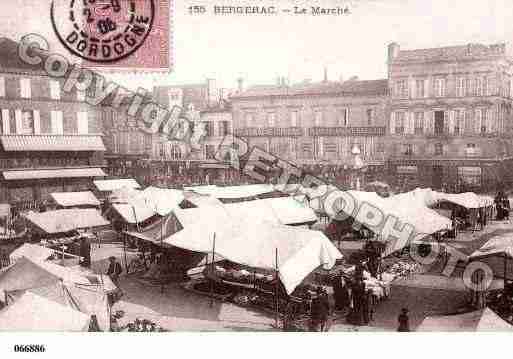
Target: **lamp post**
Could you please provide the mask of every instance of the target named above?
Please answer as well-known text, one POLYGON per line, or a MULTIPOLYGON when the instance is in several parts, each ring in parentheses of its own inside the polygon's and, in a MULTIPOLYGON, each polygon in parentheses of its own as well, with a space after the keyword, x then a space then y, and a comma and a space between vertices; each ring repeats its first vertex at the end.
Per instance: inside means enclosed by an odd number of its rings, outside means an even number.
POLYGON ((361 156, 361 152, 359 147, 355 144, 351 149, 352 159, 351 163, 352 175, 351 187, 358 191, 361 190, 362 180, 361 176, 365 171, 367 166, 363 160, 361 156))

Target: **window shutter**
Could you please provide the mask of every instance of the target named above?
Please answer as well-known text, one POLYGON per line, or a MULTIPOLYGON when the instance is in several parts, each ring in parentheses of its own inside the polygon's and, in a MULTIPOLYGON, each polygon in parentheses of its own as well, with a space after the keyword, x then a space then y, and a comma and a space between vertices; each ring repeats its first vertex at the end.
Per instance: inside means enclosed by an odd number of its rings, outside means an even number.
POLYGON ((15 112, 15 118, 16 130, 16 134, 20 134, 23 132, 23 128, 22 113, 21 109, 16 109, 15 112))
POLYGON ((34 134, 40 134, 40 112, 39 110, 35 110, 33 111, 34 121, 34 134))
POLYGON ((464 120, 465 134, 470 134, 473 132, 472 129, 472 124, 473 126, 472 119, 472 111, 468 110, 465 110, 464 113, 464 120))
POLYGON ((395 112, 391 112, 390 121, 390 134, 395 134, 395 117, 396 113, 395 112))
POLYGON ((7 109, 2 109, 2 118, 3 134, 10 134, 10 111, 7 109))
POLYGON ((476 111, 475 109, 474 124, 474 131, 477 135, 478 134, 481 132, 481 119, 482 121, 481 114, 481 109, 477 109, 476 111))
POLYGON ((452 134, 454 133, 455 121, 455 114, 453 110, 450 110, 449 113, 449 133, 452 134))

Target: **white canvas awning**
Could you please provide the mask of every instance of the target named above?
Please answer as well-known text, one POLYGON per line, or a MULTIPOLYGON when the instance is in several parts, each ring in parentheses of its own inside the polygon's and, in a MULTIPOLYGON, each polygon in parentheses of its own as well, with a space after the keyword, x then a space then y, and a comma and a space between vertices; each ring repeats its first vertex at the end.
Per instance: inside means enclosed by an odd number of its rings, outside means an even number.
POLYGON ((154 208, 159 215, 163 216, 167 215, 177 208, 184 199, 183 191, 174 189, 161 188, 153 187, 149 187, 144 190, 140 192, 137 196, 145 201, 149 206, 154 208))
POLYGON ((60 332, 79 331, 88 331, 90 322, 90 316, 79 311, 40 296, 30 292, 27 292, 12 304, 0 311, 0 331, 56 331, 60 332))
POLYGON ((84 191, 82 192, 62 192, 52 193, 51 195, 54 201, 59 205, 63 207, 86 206, 100 206, 100 201, 96 198, 92 192, 88 191, 84 191))
POLYGON ((110 223, 102 217, 99 211, 95 209, 60 209, 60 210, 41 212, 29 212, 24 215, 26 219, 45 232, 50 234, 67 232, 78 229, 99 227, 109 225, 110 223))
POLYGON ((93 181, 98 190, 104 192, 113 191, 125 187, 133 189, 139 189, 140 187, 136 180, 132 178, 122 179, 100 180, 93 181))
POLYGON ((211 217, 197 217, 194 221, 188 213, 185 218, 178 210, 176 213, 179 220, 185 223, 184 228, 163 241, 168 244, 193 251, 207 253, 212 252, 215 235, 215 253, 228 260, 256 268, 261 268, 272 270, 278 265, 280 278, 286 290, 290 294, 303 279, 315 269, 321 266, 327 269, 331 268, 335 263, 336 259, 342 258, 341 254, 322 232, 263 222, 257 223, 234 221, 227 214, 220 211, 213 212, 211 217), (276 253, 278 260, 276 264, 276 253))
POLYGON ((35 244, 25 243, 20 247, 19 247, 10 253, 9 257, 12 264, 18 260, 23 257, 25 257, 33 261, 37 262, 47 260, 55 252, 51 249, 35 244))

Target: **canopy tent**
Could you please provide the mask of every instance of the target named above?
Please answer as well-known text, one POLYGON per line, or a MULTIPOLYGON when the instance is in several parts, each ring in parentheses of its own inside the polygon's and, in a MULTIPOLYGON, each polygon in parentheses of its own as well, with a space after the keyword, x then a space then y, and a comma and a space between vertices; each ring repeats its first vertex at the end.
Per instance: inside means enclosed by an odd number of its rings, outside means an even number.
POLYGON ((99 191, 104 192, 111 192, 115 190, 120 188, 125 187, 132 189, 139 189, 140 186, 135 179, 131 178, 122 179, 100 180, 94 180, 93 182, 99 191))
POLYGON ((177 208, 184 199, 183 191, 174 189, 166 189, 154 187, 149 187, 139 193, 138 193, 137 197, 143 199, 149 206, 154 208, 159 215, 163 216, 167 215, 177 208))
MULTIPOLYGON (((167 244, 197 252, 210 253, 213 249, 213 243, 215 235, 215 253, 228 260, 252 267, 272 270, 279 266, 279 276, 286 290, 290 294, 302 280, 316 268, 322 266, 327 269, 331 268, 342 255, 326 237, 320 232, 300 228, 262 222, 255 223, 249 219, 245 221, 234 220, 221 211, 216 211, 210 218, 198 217, 194 220, 188 215, 184 222, 192 221, 181 230, 164 240, 167 244)), ((188 210, 177 211, 177 218, 184 216, 180 213, 188 210)))
POLYGON ((122 187, 112 191, 108 197, 110 203, 127 203, 133 200, 141 191, 137 189, 126 187, 122 187))
POLYGON ((98 286, 84 286, 69 284, 65 284, 61 282, 56 282, 51 285, 23 290, 7 292, 6 295, 8 305, 14 303, 26 293, 31 293, 91 316, 95 315, 100 330, 107 331, 110 329, 110 312, 108 298, 104 291, 98 286))
POLYGON ((273 192, 275 191, 274 186, 269 184, 253 184, 251 185, 229 186, 223 187, 214 185, 210 186, 187 187, 185 190, 189 190, 198 193, 198 194, 209 195, 219 199, 234 199, 254 197, 260 195, 273 192))
POLYGON ((30 212, 24 214, 25 218, 42 231, 49 234, 69 232, 73 230, 105 226, 109 225, 110 223, 102 217, 99 211, 95 209, 60 209, 60 210, 41 212, 30 212))
POLYGON ((183 192, 184 196, 184 200, 196 207, 205 206, 221 206, 224 204, 216 198, 212 196, 199 194, 195 192, 187 191, 183 192))
POLYGON ((0 331, 88 331, 90 323, 90 316, 68 307, 30 292, 26 292, 17 301, 0 311, 0 331))
POLYGON ((54 201, 59 205, 63 207, 90 206, 99 207, 100 201, 96 198, 92 192, 88 191, 82 192, 62 192, 52 193, 51 195, 54 201))
POLYGON ((415 331, 434 332, 451 332, 455 331, 474 332, 513 331, 513 326, 505 321, 489 308, 486 308, 479 310, 462 314, 442 316, 427 316, 415 331))
POLYGON ((20 258, 25 257, 32 261, 37 262, 47 260, 55 252, 51 249, 35 244, 25 243, 16 249, 12 252, 11 252, 9 256, 11 263, 13 263, 20 259, 20 258))
POLYGON ((4 300, 5 292, 24 290, 51 285, 55 283, 61 282, 73 284, 91 285, 90 280, 86 277, 75 271, 69 268, 64 267, 48 262, 39 262, 33 261, 26 257, 21 257, 15 264, 10 266, 4 271, 0 273, 0 300, 4 300))
POLYGON ((509 233, 493 237, 480 248, 474 252, 469 257, 469 261, 478 261, 487 265, 493 270, 494 277, 509 280, 513 280, 513 239, 509 233))
POLYGON ((281 223, 278 216, 270 205, 264 200, 253 200, 255 201, 250 201, 226 204, 224 204, 224 208, 230 218, 235 221, 239 220, 243 221, 249 218, 256 223, 265 222, 278 224, 281 223))
POLYGON ((130 203, 117 203, 113 204, 111 208, 128 224, 135 224, 140 223, 158 214, 155 208, 153 208, 148 204, 144 202, 134 202, 130 203))
POLYGON ((282 224, 292 225, 293 224, 314 224, 318 219, 313 209, 306 205, 299 197, 278 197, 276 198, 270 198, 259 200, 269 205, 282 224))
POLYGON ((398 194, 391 197, 400 198, 408 198, 430 207, 440 202, 447 201, 469 209, 485 207, 493 205, 493 198, 488 196, 478 195, 472 192, 454 194, 434 191, 429 188, 417 188, 414 190, 409 192, 398 194))

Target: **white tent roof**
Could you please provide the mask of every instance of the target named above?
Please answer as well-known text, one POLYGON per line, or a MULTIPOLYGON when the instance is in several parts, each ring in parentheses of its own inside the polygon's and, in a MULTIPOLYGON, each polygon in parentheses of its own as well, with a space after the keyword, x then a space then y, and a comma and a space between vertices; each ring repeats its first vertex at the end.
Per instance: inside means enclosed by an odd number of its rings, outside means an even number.
POLYGON ((30 292, 26 292, 24 295, 12 304, 0 311, 0 331, 89 331, 90 316, 83 313, 30 292))
POLYGON ((343 257, 340 253, 328 239, 321 232, 263 222, 259 223, 243 223, 226 218, 224 213, 215 218, 214 216, 207 221, 188 226, 166 239, 165 243, 178 247, 198 252, 208 253, 212 251, 215 234, 215 253, 231 261, 253 267, 272 270, 276 267, 275 256, 277 250, 279 272, 280 278, 287 292, 291 293, 300 282, 310 273, 319 266, 330 268, 335 264, 335 260, 343 257))
POLYGON ((157 213, 162 216, 164 216, 168 214, 178 207, 180 203, 184 200, 184 196, 183 191, 174 189, 166 189, 154 187, 148 187, 136 196, 145 200, 149 206, 155 208, 157 213))
POLYGON ((93 181, 95 185, 99 191, 113 191, 120 188, 125 187, 129 188, 136 189, 140 188, 140 186, 135 179, 131 178, 126 179, 122 179, 100 180, 95 180, 93 181))
POLYGON ((100 201, 96 198, 92 192, 88 191, 82 192, 62 192, 52 193, 51 195, 55 202, 59 205, 65 207, 79 206, 83 205, 96 206, 100 206, 100 201))
POLYGON ((229 216, 232 220, 239 221, 248 221, 250 220, 256 223, 264 222, 277 224, 281 223, 278 217, 270 205, 266 202, 262 200, 252 200, 254 201, 249 201, 234 203, 224 204, 224 208, 227 212, 229 216))
POLYGON ((224 204, 216 198, 212 196, 208 195, 204 195, 196 193, 196 192, 187 191, 185 192, 184 193, 185 199, 196 206, 200 207, 201 206, 221 206, 224 204))
POLYGON ((318 219, 313 209, 304 204, 301 197, 284 197, 270 198, 254 201, 257 202, 263 202, 269 205, 272 209, 279 220, 283 224, 298 224, 316 222, 318 219))
POLYGON ((509 234, 505 234, 493 237, 480 248, 471 254, 469 258, 475 259, 486 256, 495 255, 500 255, 504 254, 513 259, 513 237, 509 234))
POLYGON ((437 192, 439 200, 443 200, 451 202, 467 208, 477 208, 489 206, 493 205, 493 200, 491 197, 478 195, 472 192, 469 192, 457 194, 452 194, 437 192))
POLYGON ((209 186, 186 187, 185 190, 193 191, 199 194, 215 196, 216 198, 231 199, 253 197, 259 195, 272 192, 275 190, 273 185, 267 184, 255 184, 251 185, 231 186, 222 187, 213 185, 209 186))
POLYGON ((417 327, 416 331, 431 331, 442 332, 463 331, 467 332, 472 331, 490 332, 497 331, 513 331, 513 326, 505 321, 489 308, 461 314, 444 316, 436 316, 426 317, 422 323, 417 327))
POLYGON ((47 233, 60 233, 78 229, 97 227, 109 225, 109 222, 103 218, 97 209, 60 209, 60 210, 41 212, 29 212, 24 215, 28 220, 47 233))
POLYGON ((52 249, 46 248, 40 245, 32 244, 28 243, 24 243, 21 247, 19 247, 9 254, 11 262, 15 262, 22 257, 25 257, 31 260, 36 262, 43 261, 49 258, 54 252, 52 249))
POLYGON ((156 209, 152 207, 144 202, 138 202, 136 203, 116 203, 112 205, 112 208, 123 218, 125 222, 132 224, 140 223, 153 216, 157 214, 156 209))

